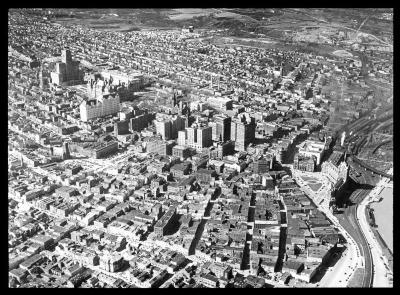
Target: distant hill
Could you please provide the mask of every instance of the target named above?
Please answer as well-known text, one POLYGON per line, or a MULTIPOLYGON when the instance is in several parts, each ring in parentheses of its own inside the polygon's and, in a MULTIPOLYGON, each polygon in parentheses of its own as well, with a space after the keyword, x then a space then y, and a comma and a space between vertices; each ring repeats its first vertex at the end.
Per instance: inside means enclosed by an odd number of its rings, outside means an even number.
MULTIPOLYGON (((276 39, 282 39, 289 33, 301 31, 304 26, 312 27, 333 28, 337 30, 341 27, 345 30, 352 30, 375 35, 380 38, 393 35, 393 23, 390 19, 394 9, 360 8, 351 8, 293 9, 289 8, 247 9, 242 8, 216 9, 94 9, 80 8, 78 9, 52 9, 53 15, 53 20, 80 24, 90 26, 98 24, 104 26, 112 23, 113 27, 120 24, 121 28, 131 26, 137 29, 155 28, 164 29, 177 29, 191 25, 198 29, 228 29, 228 35, 242 34, 252 32, 276 39)), ((44 14, 47 10, 42 10, 44 14)))

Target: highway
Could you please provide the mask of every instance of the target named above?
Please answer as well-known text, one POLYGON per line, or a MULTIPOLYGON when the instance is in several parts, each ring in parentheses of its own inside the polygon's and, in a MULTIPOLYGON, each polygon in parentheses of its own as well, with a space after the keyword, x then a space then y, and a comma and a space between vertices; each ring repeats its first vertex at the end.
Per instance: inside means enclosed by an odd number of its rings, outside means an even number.
POLYGON ((355 227, 359 233, 361 238, 363 251, 364 263, 364 275, 362 285, 362 287, 372 287, 373 285, 373 276, 374 272, 373 265, 373 261, 371 251, 369 245, 365 236, 361 229, 360 222, 359 224, 358 218, 354 218, 356 217, 359 208, 357 204, 354 208, 355 209, 353 215, 352 215, 357 226, 355 227))
POLYGON ((383 178, 378 184, 362 202, 358 206, 356 214, 357 220, 357 224, 361 230, 362 235, 365 240, 368 244, 369 252, 371 256, 371 265, 373 270, 374 282, 371 278, 371 284, 374 287, 390 287, 390 283, 388 278, 388 274, 391 274, 389 265, 387 260, 384 256, 380 245, 376 239, 373 233, 367 220, 366 213, 366 207, 370 202, 375 201, 379 198, 379 194, 383 187, 387 185, 391 181, 387 178, 383 178))
POLYGON ((306 189, 307 187, 299 176, 297 171, 292 170, 292 174, 297 183, 315 204, 318 209, 325 214, 328 220, 330 220, 337 229, 343 236, 346 239, 348 250, 345 251, 344 255, 334 267, 327 272, 319 283, 320 287, 347 287, 349 281, 357 268, 362 264, 359 247, 353 237, 346 230, 332 213, 329 208, 329 202, 323 206, 320 198, 321 193, 316 194, 306 189))
MULTIPOLYGON (((347 208, 344 213, 336 216, 339 221, 356 242, 361 252, 357 255, 363 260, 363 280, 361 286, 364 287, 371 287, 373 279, 373 271, 372 258, 368 244, 364 236, 361 231, 360 226, 358 222, 356 217, 357 209, 357 205, 354 205, 347 208)), ((357 190, 351 195, 355 195, 361 194, 359 190, 357 190)), ((361 192, 363 194, 370 192, 366 190, 361 192)))
POLYGON ((338 266, 333 268, 332 272, 327 274, 328 278, 326 285, 321 285, 321 287, 347 287, 349 281, 357 268, 361 266, 363 263, 359 248, 356 242, 353 238, 339 222, 337 218, 331 213, 329 209, 318 207, 327 217, 344 237, 347 242, 348 250, 346 250, 344 257, 342 257, 338 263, 337 262, 338 266))
POLYGON ((366 205, 373 200, 379 199, 378 194, 381 190, 383 186, 389 182, 389 178, 383 178, 373 190, 368 193, 368 194, 359 205, 348 207, 343 215, 337 216, 343 226, 347 228, 348 232, 353 236, 362 252, 362 255, 364 259, 364 274, 362 283, 362 287, 388 287, 389 283, 387 275, 387 270, 389 269, 388 262, 381 258, 383 257, 382 251, 372 232, 366 219, 366 205))

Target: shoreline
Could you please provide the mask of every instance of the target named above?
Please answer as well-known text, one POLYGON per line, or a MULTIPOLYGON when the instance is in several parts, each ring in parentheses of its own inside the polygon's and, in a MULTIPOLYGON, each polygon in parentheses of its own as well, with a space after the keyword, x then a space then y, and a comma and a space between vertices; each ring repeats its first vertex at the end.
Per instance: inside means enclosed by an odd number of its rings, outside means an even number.
POLYGON ((393 222, 391 222, 393 219, 393 188, 385 187, 379 195, 379 198, 381 198, 381 202, 375 202, 371 203, 370 207, 374 209, 374 214, 376 223, 378 226, 377 230, 382 239, 384 240, 389 250, 393 253, 393 222))

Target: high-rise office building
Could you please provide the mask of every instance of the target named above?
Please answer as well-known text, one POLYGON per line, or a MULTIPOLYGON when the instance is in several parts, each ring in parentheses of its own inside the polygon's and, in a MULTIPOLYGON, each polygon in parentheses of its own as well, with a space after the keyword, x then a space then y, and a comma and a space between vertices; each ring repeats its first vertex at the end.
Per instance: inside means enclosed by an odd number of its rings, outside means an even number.
POLYGON ((204 126, 206 127, 201 127, 197 129, 197 149, 200 149, 211 146, 212 142, 212 128, 208 126, 204 126))
POLYGON ((191 147, 195 148, 197 143, 197 128, 195 127, 188 127, 190 128, 186 128, 187 134, 187 145, 191 147))
MULTIPOLYGON (((209 126, 195 126, 187 128, 186 129, 186 135, 185 137, 186 145, 190 147, 197 149, 195 150, 200 150, 206 147, 208 147, 212 145, 212 128, 209 126)), ((183 132, 181 136, 180 142, 183 143, 183 132)))
POLYGON ((181 130, 183 131, 178 131, 178 141, 177 139, 178 145, 183 146, 187 145, 186 144, 187 138, 187 134, 186 130, 181 130))
POLYGON ((55 70, 54 72, 51 72, 51 80, 53 84, 62 85, 73 85, 81 82, 83 77, 82 73, 79 69, 79 61, 72 60, 71 52, 67 49, 62 51, 61 62, 56 63, 55 70))
POLYGON ((235 151, 245 151, 248 145, 254 141, 255 137, 255 118, 251 117, 246 113, 241 113, 236 119, 232 120, 231 125, 231 140, 235 141, 235 151))
POLYGON ((130 130, 133 131, 139 132, 143 130, 145 128, 154 120, 155 114, 153 113, 148 113, 148 111, 146 109, 145 112, 141 114, 137 115, 130 119, 130 130))
POLYGON ((231 154, 234 152, 234 142, 229 140, 225 142, 219 142, 214 145, 215 146, 209 149, 209 154, 210 158, 215 159, 222 160, 224 156, 231 154))
POLYGON ((178 132, 185 129, 186 122, 186 118, 183 116, 169 116, 165 117, 159 117, 155 122, 156 129, 157 133, 161 135, 164 140, 175 139, 178 137, 178 132))
POLYGON ((155 153, 161 155, 172 155, 172 151, 173 147, 177 144, 173 141, 167 141, 159 140, 155 139, 148 142, 147 143, 146 148, 146 152, 151 153, 155 153))
POLYGON ((129 120, 122 120, 124 121, 115 122, 114 125, 114 134, 115 136, 120 135, 128 134, 129 132, 129 120))
POLYGON ((215 116, 215 122, 212 123, 214 124, 210 124, 212 127, 212 140, 216 141, 220 141, 224 142, 230 139, 231 127, 231 118, 229 117, 224 116, 220 115, 216 115, 218 116, 215 116))
POLYGON ((172 130, 171 131, 172 139, 176 139, 178 136, 178 132, 185 129, 186 121, 186 117, 182 116, 177 116, 173 118, 172 117, 171 123, 172 121, 172 127, 171 125, 172 130))
POLYGON ((172 125, 171 121, 160 121, 156 120, 155 123, 157 134, 160 134, 164 140, 170 139, 172 134, 172 125))
POLYGON ((62 157, 65 161, 65 159, 69 159, 71 158, 70 153, 69 146, 68 142, 63 142, 63 153, 62 157))

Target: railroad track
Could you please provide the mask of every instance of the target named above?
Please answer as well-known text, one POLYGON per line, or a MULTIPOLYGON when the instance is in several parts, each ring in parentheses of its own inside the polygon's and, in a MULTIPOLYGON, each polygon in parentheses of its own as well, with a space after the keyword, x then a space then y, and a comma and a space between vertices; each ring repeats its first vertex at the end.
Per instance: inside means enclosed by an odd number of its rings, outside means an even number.
POLYGON ((372 172, 381 176, 389 178, 391 180, 393 180, 393 175, 391 175, 376 169, 373 167, 372 167, 364 162, 360 160, 356 157, 352 156, 352 160, 364 168, 371 171, 372 172))

